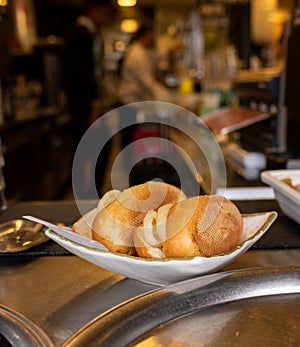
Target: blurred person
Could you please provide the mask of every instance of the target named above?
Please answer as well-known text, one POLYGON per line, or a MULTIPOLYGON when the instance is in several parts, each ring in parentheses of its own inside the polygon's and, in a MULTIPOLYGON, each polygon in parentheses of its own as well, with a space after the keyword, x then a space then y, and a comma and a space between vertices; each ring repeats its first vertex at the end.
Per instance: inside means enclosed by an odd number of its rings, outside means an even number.
MULTIPOLYGON (((126 105, 137 102, 148 101, 157 101, 174 102, 173 94, 161 83, 157 80, 156 76, 158 57, 155 48, 155 44, 153 28, 151 25, 142 25, 137 31, 131 40, 128 50, 127 55, 122 59, 120 69, 120 80, 118 92, 119 105, 126 105)), ((133 142, 134 132, 137 126, 133 125, 122 130, 121 134, 122 148, 124 148, 128 145, 133 142)), ((134 124, 136 115, 134 105, 131 107, 127 107, 126 117, 131 117, 132 124, 133 122, 134 124)), ((130 162, 129 158, 126 162, 130 162)))
MULTIPOLYGON (((103 112, 102 98, 103 96, 103 88, 101 84, 104 72, 104 42, 101 34, 101 30, 109 21, 111 17, 112 7, 109 0, 84 0, 83 12, 77 19, 68 32, 65 39, 65 62, 64 66, 65 80, 65 85, 67 94, 68 106, 71 118, 75 149, 80 141, 86 130, 100 117, 103 112)), ((104 178, 105 170, 110 150, 110 146, 106 146, 101 153, 101 158, 98 162, 96 176, 97 183, 100 191, 104 178)), ((100 125, 105 128, 105 123, 100 125)), ((103 128, 99 131, 105 131, 103 128)))
POLYGON ((152 26, 142 25, 138 30, 132 39, 127 54, 122 62, 121 71, 121 78, 118 93, 120 104, 126 104, 143 101, 161 101, 170 102, 174 101, 172 93, 161 83, 156 78, 155 72, 157 68, 157 54, 154 49, 155 45, 154 34, 152 26))
POLYGON ((67 34, 65 42, 65 78, 69 109, 72 115, 73 127, 77 141, 79 141, 87 128, 98 118, 101 113, 101 101, 102 91, 101 82, 104 70, 104 45, 100 30, 109 21, 111 10, 110 0, 85 0, 83 14, 79 16, 74 24, 70 29, 67 34))

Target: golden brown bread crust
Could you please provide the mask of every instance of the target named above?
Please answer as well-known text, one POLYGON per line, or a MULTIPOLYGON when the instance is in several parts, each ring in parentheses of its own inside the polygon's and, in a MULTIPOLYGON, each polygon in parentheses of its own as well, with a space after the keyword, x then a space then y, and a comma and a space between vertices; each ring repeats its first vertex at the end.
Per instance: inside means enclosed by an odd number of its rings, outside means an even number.
POLYGON ((84 215, 77 221, 72 225, 72 230, 76 233, 86 237, 92 239, 92 234, 91 225, 97 213, 97 209, 95 208, 84 215))
POLYGON ((104 194, 100 201, 99 202, 97 207, 83 215, 83 216, 72 225, 72 230, 76 233, 86 237, 92 239, 92 225, 97 213, 104 208, 113 201, 119 196, 121 192, 117 190, 111 190, 104 194))
POLYGON ((150 181, 143 184, 132 187, 125 190, 119 195, 118 199, 115 200, 98 213, 94 220, 92 228, 92 235, 94 239, 100 242, 111 251, 134 255, 136 252, 133 241, 133 232, 138 226, 142 224, 145 216, 148 211, 158 209, 159 207, 168 203, 176 203, 185 197, 181 190, 171 185, 161 182, 150 181))
MULTIPOLYGON (((140 228, 136 228, 134 239, 137 252, 140 257, 173 257, 196 256, 211 256, 221 254, 231 250, 239 244, 243 228, 243 222, 242 217, 238 209, 232 202, 225 198, 220 196, 210 195, 212 196, 201 196, 182 201, 172 206, 169 210, 166 221, 165 228, 165 235, 155 244, 149 242, 152 240, 147 233, 140 228)), ((148 233, 155 232, 155 226, 152 229, 148 227, 148 233)))

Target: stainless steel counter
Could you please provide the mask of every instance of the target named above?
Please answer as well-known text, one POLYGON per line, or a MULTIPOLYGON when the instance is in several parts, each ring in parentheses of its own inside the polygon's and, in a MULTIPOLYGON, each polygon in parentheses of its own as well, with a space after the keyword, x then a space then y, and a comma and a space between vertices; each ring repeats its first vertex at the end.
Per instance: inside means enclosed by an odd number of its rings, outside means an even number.
MULTIPOLYGON (((55 346, 59 346, 84 325, 100 314, 128 299, 159 287, 122 277, 85 261, 75 256, 38 256, 30 258, 23 258, 19 261, 13 262, 9 264, 2 261, 0 267, 0 304, 7 305, 25 316, 39 326, 50 338, 55 346)), ((300 265, 300 248, 254 249, 248 251, 237 260, 220 271, 224 271, 257 267, 293 266, 300 265)), ((42 206, 34 206, 37 210, 42 206)), ((54 203, 52 211, 56 209, 54 203)), ((63 215, 61 207, 59 212, 63 215)), ((8 212, 7 216, 12 217, 8 212)))
MULTIPOLYGON (((157 287, 120 276, 98 267, 74 256, 68 257, 42 257, 25 263, 0 267, 0 303, 4 304, 21 313, 38 325, 48 335, 55 345, 59 346, 80 328, 97 316, 116 305, 130 298, 153 289, 157 287)), ((240 257, 237 261, 222 269, 222 271, 255 267, 300 265, 300 249, 292 250, 249 251, 240 257)))

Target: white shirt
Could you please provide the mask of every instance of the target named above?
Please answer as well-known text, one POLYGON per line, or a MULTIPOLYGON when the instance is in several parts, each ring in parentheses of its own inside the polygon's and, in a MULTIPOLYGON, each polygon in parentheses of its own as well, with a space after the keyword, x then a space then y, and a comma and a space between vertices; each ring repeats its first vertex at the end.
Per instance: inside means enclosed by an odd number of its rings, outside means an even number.
POLYGON ((155 63, 154 56, 151 51, 138 42, 134 42, 131 46, 125 59, 124 59, 122 71, 122 78, 120 82, 118 94, 120 99, 123 104, 127 104, 142 101, 159 101, 172 102, 172 95, 169 90, 156 80, 153 72, 155 63))

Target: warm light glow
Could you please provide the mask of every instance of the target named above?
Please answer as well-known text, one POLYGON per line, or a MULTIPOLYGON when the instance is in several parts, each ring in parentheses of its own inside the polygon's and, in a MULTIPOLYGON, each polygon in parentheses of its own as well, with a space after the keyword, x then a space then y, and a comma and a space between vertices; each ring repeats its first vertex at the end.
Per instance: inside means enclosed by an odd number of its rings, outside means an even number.
POLYGON ((115 42, 115 46, 114 44, 115 49, 122 52, 123 51, 126 49, 126 45, 125 42, 122 41, 119 41, 115 42))
POLYGON ((278 0, 253 0, 250 2, 251 6, 251 37, 254 42, 261 42, 267 43, 265 42, 270 42, 272 35, 272 26, 268 18, 270 14, 277 9, 278 5, 278 0))
POLYGON ((0 0, 0 6, 7 6, 7 0, 0 0))
POLYGON ((122 31, 127 33, 131 33, 135 32, 138 28, 138 22, 134 19, 126 19, 121 22, 121 29, 122 31))
POLYGON ((16 224, 16 228, 19 229, 21 228, 23 224, 22 220, 17 220, 15 224, 16 224))
POLYGON ((16 37, 20 45, 20 49, 26 52, 30 52, 34 44, 36 37, 35 17, 34 14, 33 1, 25 0, 14 0, 15 9, 14 13, 14 17, 16 29, 16 37))
POLYGON ((12 234, 16 231, 15 230, 14 228, 8 228, 10 229, 5 230, 7 231, 1 232, 1 236, 8 236, 6 235, 12 234))
POLYGON ((27 8, 23 1, 21 0, 17 0, 16 5, 16 23, 19 39, 21 43, 24 47, 27 47, 28 45, 29 30, 28 23, 28 13, 27 8))
POLYGON ((268 19, 271 23, 276 24, 285 23, 289 18, 289 14, 285 11, 281 10, 277 10, 272 12, 271 12, 268 17, 268 19))
POLYGON ((137 1, 138 0, 118 0, 118 5, 124 7, 132 7, 136 5, 137 1))

